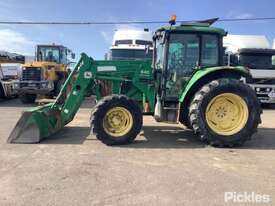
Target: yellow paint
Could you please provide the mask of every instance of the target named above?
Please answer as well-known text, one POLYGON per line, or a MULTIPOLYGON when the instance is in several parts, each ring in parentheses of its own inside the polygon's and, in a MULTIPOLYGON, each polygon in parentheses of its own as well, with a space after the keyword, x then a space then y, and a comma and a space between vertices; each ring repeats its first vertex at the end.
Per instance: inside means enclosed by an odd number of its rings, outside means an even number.
POLYGON ((206 111, 206 120, 208 125, 215 133, 226 136, 233 135, 241 131, 245 126, 248 120, 249 113, 247 105, 243 98, 238 95, 231 93, 223 93, 213 98, 208 105, 206 111))
POLYGON ((107 112, 103 120, 103 127, 106 133, 114 137, 120 137, 127 134, 129 132, 133 125, 133 118, 131 114, 126 108, 122 107, 114 107, 107 112))
POLYGON ((63 73, 67 73, 66 69, 64 64, 57 64, 53 62, 49 62, 41 61, 43 62, 38 61, 34 61, 34 62, 24 64, 21 66, 25 69, 36 68, 41 68, 42 70, 42 75, 43 73, 42 80, 54 81, 59 79, 58 78, 57 72, 63 73))

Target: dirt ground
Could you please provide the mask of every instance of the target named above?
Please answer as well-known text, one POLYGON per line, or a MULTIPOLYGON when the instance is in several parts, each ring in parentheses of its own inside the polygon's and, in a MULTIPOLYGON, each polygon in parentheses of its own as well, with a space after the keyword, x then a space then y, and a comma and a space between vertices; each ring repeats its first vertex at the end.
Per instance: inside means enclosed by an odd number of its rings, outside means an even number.
POLYGON ((22 105, 17 99, 0 102, 0 205, 86 205, 203 205, 217 206, 224 205, 275 205, 275 110, 265 109, 262 118, 263 122, 260 126, 257 134, 241 148, 225 149, 214 148, 197 141, 192 132, 178 125, 156 124, 152 118, 148 116, 144 117, 144 124, 143 131, 133 144, 125 146, 110 147, 106 146, 89 134, 89 126, 90 104, 86 103, 79 111, 74 121, 57 134, 43 141, 39 144, 6 144, 6 140, 20 116, 22 111, 32 105, 22 105), (230 202, 225 202, 225 192, 250 193, 261 195, 268 195, 270 199, 269 203, 248 204, 230 202))

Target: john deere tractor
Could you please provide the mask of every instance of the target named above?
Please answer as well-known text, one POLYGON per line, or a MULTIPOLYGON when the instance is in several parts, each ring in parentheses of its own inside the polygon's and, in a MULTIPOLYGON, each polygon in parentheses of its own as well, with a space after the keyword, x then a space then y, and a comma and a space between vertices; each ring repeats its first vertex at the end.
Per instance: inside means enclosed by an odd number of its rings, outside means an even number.
POLYGON ((249 71, 243 67, 235 67, 223 66, 223 58, 224 54, 222 40, 226 33, 223 29, 211 27, 211 25, 216 19, 198 22, 189 22, 176 26, 173 18, 170 26, 159 28, 154 35, 154 49, 153 62, 147 61, 97 61, 83 54, 66 81, 56 101, 42 107, 35 108, 25 112, 10 135, 8 142, 13 143, 35 143, 59 130, 72 121, 82 102, 87 95, 95 94, 98 101, 92 110, 90 119, 91 131, 99 140, 108 145, 128 144, 135 140, 142 127, 142 114, 152 114, 158 122, 181 123, 192 129, 199 139, 215 146, 227 146, 231 147, 242 144, 249 139, 255 133, 260 122, 261 109, 254 91, 242 82, 240 78, 250 76, 249 71), (60 97, 70 88, 65 99, 60 97), (109 93, 103 92, 106 85, 108 85, 109 93))
POLYGON ((38 95, 46 96, 51 98, 57 96, 68 75, 67 67, 68 63, 70 63, 68 59, 69 55, 75 56, 69 49, 61 45, 51 44, 53 45, 37 45, 36 48, 35 62, 27 63, 22 66, 22 76, 20 81, 16 82, 15 87, 18 90, 20 99, 24 103, 33 103, 38 95))

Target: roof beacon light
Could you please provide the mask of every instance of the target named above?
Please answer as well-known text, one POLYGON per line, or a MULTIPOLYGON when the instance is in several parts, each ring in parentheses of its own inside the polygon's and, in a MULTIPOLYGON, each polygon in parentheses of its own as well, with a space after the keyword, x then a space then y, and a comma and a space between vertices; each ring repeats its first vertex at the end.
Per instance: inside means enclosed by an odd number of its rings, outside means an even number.
POLYGON ((169 22, 171 26, 172 25, 175 25, 176 24, 176 20, 177 16, 176 15, 172 15, 169 22))

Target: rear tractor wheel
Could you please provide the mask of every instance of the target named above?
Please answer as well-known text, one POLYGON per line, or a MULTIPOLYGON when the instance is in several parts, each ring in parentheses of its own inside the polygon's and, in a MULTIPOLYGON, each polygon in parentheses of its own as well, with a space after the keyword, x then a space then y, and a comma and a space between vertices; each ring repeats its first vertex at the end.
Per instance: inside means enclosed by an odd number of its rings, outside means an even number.
POLYGON ((115 145, 128 144, 132 142, 140 132, 142 125, 142 114, 141 110, 137 104, 132 100, 122 95, 114 95, 110 96, 107 96, 100 100, 94 108, 91 115, 91 133, 93 134, 106 145, 115 145))
POLYGON ((226 146, 231 147, 241 145, 246 141, 250 139, 253 134, 257 131, 257 126, 261 121, 260 116, 261 112, 261 108, 257 98, 254 92, 250 87, 235 79, 219 79, 211 82, 200 89, 195 95, 189 110, 189 120, 194 131, 202 141, 206 141, 212 145, 222 147, 226 146))

